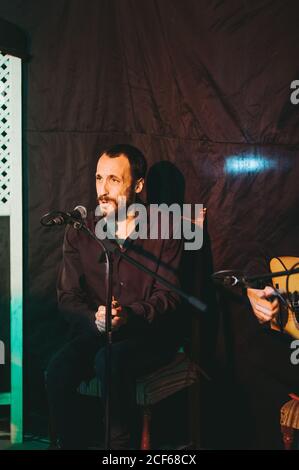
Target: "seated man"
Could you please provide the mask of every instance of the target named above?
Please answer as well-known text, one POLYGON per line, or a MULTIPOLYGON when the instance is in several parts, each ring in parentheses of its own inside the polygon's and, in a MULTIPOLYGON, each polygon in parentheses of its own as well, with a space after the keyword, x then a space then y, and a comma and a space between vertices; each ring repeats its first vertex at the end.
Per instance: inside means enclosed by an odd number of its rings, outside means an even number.
MULTIPOLYGON (((173 359, 180 341, 179 308, 180 301, 177 295, 120 257, 120 249, 173 284, 178 285, 177 271, 179 266, 182 250, 182 240, 170 239, 131 239, 129 235, 135 227, 135 213, 128 213, 117 224, 116 240, 111 243, 118 243, 119 249, 113 253, 113 295, 115 299, 112 306, 111 420, 111 447, 115 449, 127 448, 136 412, 135 383, 136 377, 152 371, 173 359)), ((81 231, 68 226, 65 233, 63 248, 63 258, 57 286, 59 307, 71 325, 68 343, 52 358, 47 371, 47 390, 50 413, 61 448, 73 449, 86 447, 85 437, 86 433, 78 421, 78 411, 76 407, 76 390, 81 381, 96 375, 100 381, 103 394, 105 393, 105 258, 98 244, 81 231)), ((131 145, 116 145, 103 152, 98 160, 96 172, 96 190, 102 216, 107 219, 117 212, 119 196, 125 197, 128 207, 143 189, 147 163, 142 153, 131 145)), ((85 222, 91 230, 95 231, 96 218, 92 212, 85 222)))
POLYGON ((289 393, 299 393, 299 365, 292 364, 291 359, 292 350, 290 346, 293 337, 270 329, 269 322, 278 314, 280 307, 278 299, 271 300, 275 290, 268 286, 263 289, 247 289, 247 294, 254 314, 261 325, 254 336, 250 340, 244 366, 244 374, 246 378, 246 385, 250 395, 250 400, 255 421, 258 440, 258 446, 262 449, 279 449, 283 448, 282 438, 280 428, 280 407, 290 399, 289 393))

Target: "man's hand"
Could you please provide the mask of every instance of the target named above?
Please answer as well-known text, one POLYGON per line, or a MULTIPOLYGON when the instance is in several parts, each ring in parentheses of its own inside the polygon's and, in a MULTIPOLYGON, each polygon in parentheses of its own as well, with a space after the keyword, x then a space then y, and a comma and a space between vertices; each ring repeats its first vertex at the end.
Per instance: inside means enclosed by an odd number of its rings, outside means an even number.
POLYGON ((279 303, 276 297, 272 302, 266 299, 272 296, 275 292, 273 288, 269 286, 266 286, 265 289, 255 289, 247 288, 247 295, 251 304, 254 313, 260 323, 264 323, 270 321, 276 316, 279 311, 279 303))
MULTIPOLYGON (((118 306, 118 303, 116 301, 112 301, 111 309, 112 317, 112 330, 115 330, 127 323, 127 314, 123 311, 121 306, 118 306)), ((98 329, 101 333, 106 331, 105 325, 106 307, 107 306, 99 305, 98 310, 95 315, 95 322, 98 329)))

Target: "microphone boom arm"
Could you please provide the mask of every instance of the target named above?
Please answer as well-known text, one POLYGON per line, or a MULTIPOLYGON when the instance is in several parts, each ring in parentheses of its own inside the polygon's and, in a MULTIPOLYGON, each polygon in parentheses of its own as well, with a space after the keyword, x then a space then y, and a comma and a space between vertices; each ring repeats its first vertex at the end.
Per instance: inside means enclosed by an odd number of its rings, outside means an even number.
POLYGON ((218 271, 212 274, 212 279, 216 282, 222 282, 225 286, 234 287, 238 285, 246 288, 250 288, 256 282, 283 276, 288 276, 299 273, 299 268, 295 268, 293 269, 275 272, 274 273, 270 272, 263 274, 251 276, 246 276, 243 271, 235 270, 224 270, 218 271))

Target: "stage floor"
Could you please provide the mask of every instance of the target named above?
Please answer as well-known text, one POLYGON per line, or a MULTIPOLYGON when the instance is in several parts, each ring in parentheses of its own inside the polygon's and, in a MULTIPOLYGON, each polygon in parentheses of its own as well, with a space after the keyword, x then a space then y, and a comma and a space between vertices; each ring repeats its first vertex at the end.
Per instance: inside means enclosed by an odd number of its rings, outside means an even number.
POLYGON ((29 440, 24 442, 20 444, 14 444, 12 445, 9 440, 0 440, 0 450, 45 450, 49 447, 49 443, 42 442, 35 440, 29 440))

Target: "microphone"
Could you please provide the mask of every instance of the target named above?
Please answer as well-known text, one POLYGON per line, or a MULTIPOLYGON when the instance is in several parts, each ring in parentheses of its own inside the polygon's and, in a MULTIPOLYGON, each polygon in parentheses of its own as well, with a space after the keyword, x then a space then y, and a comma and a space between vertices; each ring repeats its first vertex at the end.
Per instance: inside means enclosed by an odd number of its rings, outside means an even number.
POLYGON ((227 287, 233 287, 237 285, 239 285, 243 287, 247 287, 248 285, 248 280, 243 272, 238 270, 235 271, 231 270, 224 270, 213 273, 211 277, 214 281, 222 284, 227 287))
POLYGON ((43 226, 63 225, 70 223, 77 222, 81 221, 87 217, 87 211, 84 206, 78 205, 73 210, 68 212, 56 211, 52 211, 46 214, 41 217, 40 222, 43 226))

